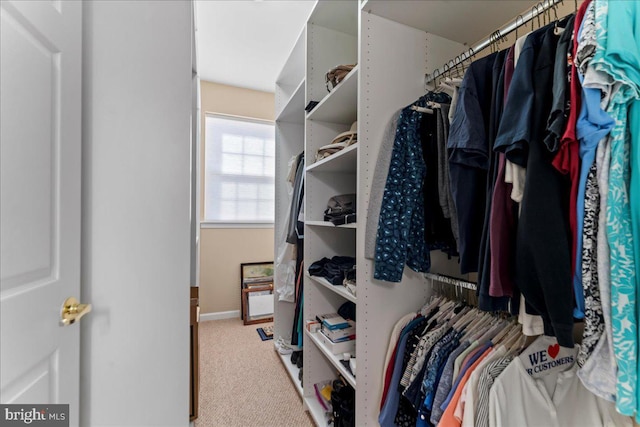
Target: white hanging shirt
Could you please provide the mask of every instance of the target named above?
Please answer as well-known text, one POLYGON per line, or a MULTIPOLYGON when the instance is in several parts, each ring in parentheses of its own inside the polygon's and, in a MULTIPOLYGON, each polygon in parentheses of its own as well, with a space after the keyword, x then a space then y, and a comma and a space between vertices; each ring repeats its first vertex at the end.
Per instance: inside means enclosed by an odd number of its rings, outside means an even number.
POLYGON ((534 379, 526 371, 521 359, 516 357, 496 380, 490 392, 489 401, 489 415, 490 425, 495 427, 528 426, 563 427, 577 426, 584 427, 594 426, 617 427, 632 426, 631 418, 620 415, 615 410, 614 404, 598 397, 587 390, 577 376, 577 363, 565 371, 557 374, 555 385, 550 392, 542 379, 534 379))

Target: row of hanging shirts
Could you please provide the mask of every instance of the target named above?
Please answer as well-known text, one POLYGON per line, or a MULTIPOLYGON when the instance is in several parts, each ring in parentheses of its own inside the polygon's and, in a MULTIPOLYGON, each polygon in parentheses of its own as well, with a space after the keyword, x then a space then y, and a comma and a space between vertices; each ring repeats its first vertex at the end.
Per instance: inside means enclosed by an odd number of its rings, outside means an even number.
POLYGON ((524 334, 555 336, 563 348, 574 349, 573 325, 576 319, 584 321, 584 331, 577 359, 578 375, 587 389, 603 399, 615 402, 618 412, 639 418, 638 331, 640 275, 636 274, 640 259, 640 6, 636 2, 586 1, 576 13, 519 38, 511 48, 490 54, 469 64, 461 82, 444 79, 450 93, 431 92, 394 114, 384 137, 373 180, 365 240, 365 256, 374 260, 374 278, 400 283, 405 265, 419 272, 431 271, 430 250, 439 249, 459 258, 460 274, 478 272, 478 303, 481 310, 518 312, 524 334))
POLYGON ((593 426, 633 426, 632 420, 617 413, 613 403, 600 398, 586 390, 576 375, 578 346, 571 349, 559 346, 554 337, 543 336, 533 340, 522 334, 521 326, 515 320, 484 312, 461 303, 439 296, 434 298, 417 313, 410 313, 400 319, 394 327, 390 338, 384 366, 379 421, 381 426, 502 426, 525 425, 564 426, 570 425, 593 426))

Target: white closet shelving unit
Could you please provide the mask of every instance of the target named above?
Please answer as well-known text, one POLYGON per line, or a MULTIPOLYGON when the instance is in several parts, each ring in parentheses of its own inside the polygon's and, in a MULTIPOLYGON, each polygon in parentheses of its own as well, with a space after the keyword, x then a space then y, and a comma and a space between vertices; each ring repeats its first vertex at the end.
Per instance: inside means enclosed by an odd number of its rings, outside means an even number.
MULTIPOLYGON (((341 194, 357 193, 357 161, 359 144, 355 144, 331 156, 319 161, 314 160, 318 148, 331 142, 336 135, 349 129, 357 117, 359 67, 354 68, 339 85, 328 92, 325 83, 325 75, 328 70, 339 64, 355 64, 358 59, 358 6, 356 2, 336 2, 322 1, 317 3, 307 23, 306 92, 306 102, 314 101, 319 102, 311 112, 306 115, 305 132, 306 173, 305 180, 305 268, 324 257, 330 258, 336 255, 356 257, 357 223, 337 227, 322 218, 330 197, 341 194)), ((317 403, 313 385, 318 382, 336 378, 338 371, 356 389, 356 380, 319 337, 319 333, 304 333, 304 398, 305 406, 318 426, 328 425, 325 415, 317 403)), ((335 312, 346 301, 357 303, 357 298, 349 293, 343 286, 334 286, 324 279, 305 275, 304 286, 304 319, 314 319, 316 315, 335 312)))
MULTIPOLYGON (((305 63, 305 105, 311 100, 320 102, 311 113, 304 116, 304 134, 306 158, 305 219, 305 268, 323 257, 346 255, 355 257, 357 268, 357 297, 316 277, 304 276, 304 319, 313 319, 316 314, 334 312, 346 301, 356 302, 357 332, 356 336, 357 378, 352 377, 314 334, 304 333, 304 403, 318 426, 327 426, 327 421, 315 397, 313 383, 335 378, 339 371, 356 390, 356 426, 378 426, 384 360, 391 331, 397 320, 408 312, 418 310, 430 296, 430 283, 434 276, 421 274, 405 269, 401 284, 373 280, 373 262, 364 258, 365 225, 372 180, 384 129, 395 112, 409 104, 425 93, 425 76, 471 46, 537 2, 530 1, 502 1, 490 2, 468 1, 445 2, 389 0, 318 1, 307 23, 303 55, 305 63), (323 212, 330 196, 356 192, 358 221, 347 226, 335 227, 323 221, 323 212), (358 143, 333 156, 318 162, 314 161, 316 149, 330 142, 338 133, 348 130, 354 120, 358 120, 358 143), (328 94, 325 87, 324 74, 337 64, 358 64, 343 82, 328 94)), ((467 279, 459 274, 457 259, 449 259, 438 250, 431 253, 432 272, 467 279)), ((279 319, 281 308, 276 309, 276 326, 291 330, 291 317, 279 319)), ((288 158, 277 160, 286 168, 288 158)))
MULTIPOLYGON (((413 102, 425 93, 424 75, 464 50, 463 45, 371 12, 371 1, 362 5, 360 16, 360 44, 359 63, 362 70, 359 89, 359 141, 361 145, 358 158, 359 183, 358 190, 358 212, 366 213, 369 204, 371 185, 383 133, 387 124, 395 112, 413 102)), ((358 326, 356 348, 359 383, 356 396, 356 425, 377 426, 381 394, 384 360, 391 331, 397 320, 409 312, 418 310, 427 300, 431 292, 429 282, 425 277, 406 268, 401 283, 387 283, 373 279, 374 263, 364 258, 365 214, 360 217, 362 224, 357 230, 357 291, 361 301, 357 308, 358 326)), ((458 276, 457 259, 451 260, 437 250, 431 253, 432 271, 458 276)), ((399 8, 414 8, 417 2, 406 3, 389 1, 384 6, 394 4, 399 8)))
MULTIPOLYGON (((289 160, 304 151, 305 91, 305 58, 306 28, 304 28, 298 38, 276 82, 275 97, 276 124, 275 129, 276 136, 275 215, 274 233, 275 237, 274 255, 277 257, 286 232, 285 229, 288 223, 290 198, 286 181, 289 170, 289 160)), ((281 337, 286 340, 290 341, 294 316, 295 304, 291 302, 280 301, 275 291, 274 318, 274 339, 281 337)), ((290 362, 290 355, 280 355, 281 360, 298 392, 302 397, 302 388, 299 378, 299 368, 290 362)), ((284 286, 278 279, 276 274, 274 287, 276 291, 284 286)))

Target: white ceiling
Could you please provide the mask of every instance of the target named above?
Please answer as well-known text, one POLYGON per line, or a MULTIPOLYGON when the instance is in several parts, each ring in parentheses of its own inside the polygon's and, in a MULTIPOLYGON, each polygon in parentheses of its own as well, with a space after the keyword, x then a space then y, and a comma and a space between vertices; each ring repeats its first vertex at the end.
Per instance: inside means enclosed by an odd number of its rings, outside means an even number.
POLYGON ((311 0, 284 1, 240 0, 196 0, 197 34, 197 57, 198 71, 201 79, 224 84, 270 92, 274 92, 276 79, 295 43, 315 2, 311 0))
MULTIPOLYGON (((197 38, 197 65, 200 79, 235 86, 270 92, 274 92, 276 79, 293 47, 313 8, 316 0, 196 0, 197 38)), ((471 45, 485 37, 520 13, 528 11, 537 0, 504 0, 499 2, 472 0, 397 0, 392 2, 369 0, 364 9, 416 28, 424 30, 458 42, 471 45)), ((358 25, 350 22, 348 27, 354 29, 358 25)))

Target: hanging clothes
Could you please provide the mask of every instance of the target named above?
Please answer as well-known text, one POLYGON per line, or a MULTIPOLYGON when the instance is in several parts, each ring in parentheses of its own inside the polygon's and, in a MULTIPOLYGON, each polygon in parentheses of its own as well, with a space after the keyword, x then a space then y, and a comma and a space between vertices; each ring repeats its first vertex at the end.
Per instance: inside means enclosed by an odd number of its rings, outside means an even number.
MULTIPOLYGON (((630 200, 635 263, 636 273, 635 277, 636 281, 637 298, 640 298, 640 272, 637 271, 640 266, 640 100, 635 100, 631 105, 629 112, 630 129, 632 136, 630 147, 631 151, 631 167, 634 171, 631 176, 630 189, 630 200)), ((637 355, 637 364, 636 405, 636 422, 640 424, 640 354, 637 355)), ((639 326, 640 318, 640 301, 636 300, 636 333, 639 326)), ((639 353, 640 344, 636 344, 636 348, 639 353)))
POLYGON ((415 336, 412 332, 420 327, 424 328, 427 321, 425 318, 417 318, 410 322, 402 332, 398 344, 393 366, 393 371, 385 397, 384 403, 380 412, 379 421, 381 427, 393 426, 400 401, 400 395, 397 388, 403 371, 403 361, 405 357, 406 347, 407 342, 411 336, 415 336))
POLYGON ((516 280, 522 293, 536 314, 540 314, 545 322, 545 333, 557 336, 563 346, 573 346, 573 297, 570 285, 571 273, 569 242, 567 235, 566 201, 569 197, 569 188, 566 181, 551 165, 551 156, 543 142, 544 132, 551 108, 554 64, 558 38, 554 33, 554 25, 548 25, 528 36, 513 76, 503 119, 495 146, 496 150, 504 150, 507 158, 515 163, 527 166, 527 182, 536 184, 525 186, 517 234, 516 265, 516 280), (526 119, 530 110, 531 120, 526 119))
POLYGON ((607 229, 610 249, 613 346, 618 366, 616 406, 619 413, 638 416, 638 368, 638 320, 640 316, 638 311, 636 270, 630 200, 631 166, 631 138, 628 114, 630 106, 640 99, 640 53, 637 47, 640 40, 640 6, 635 2, 619 2, 597 1, 595 14, 597 46, 592 63, 596 70, 606 73, 617 88, 607 108, 615 123, 610 135, 611 157, 607 211, 607 229))
POLYGON ((594 162, 590 169, 585 186, 583 238, 581 271, 582 275, 582 284, 585 297, 585 317, 582 341, 577 359, 578 366, 582 367, 593 354, 604 330, 604 319, 602 303, 598 285, 596 243, 599 209, 599 194, 597 184, 597 168, 594 162))
POLYGON ((577 133, 577 123, 583 104, 582 93, 576 65, 574 63, 578 47, 579 31, 587 8, 591 0, 587 0, 581 5, 576 14, 570 50, 570 104, 569 113, 564 133, 562 137, 560 147, 553 160, 553 166, 560 172, 567 175, 570 182, 570 192, 567 199, 569 203, 568 217, 571 234, 570 246, 571 250, 571 266, 573 289, 573 293, 575 300, 574 317, 580 319, 584 318, 584 296, 581 283, 576 280, 575 273, 577 265, 578 241, 582 237, 578 233, 578 221, 577 211, 580 168, 579 140, 577 133))
MULTIPOLYGON (((276 249, 276 254, 274 266, 274 277, 278 285, 275 291, 278 295, 278 301, 295 302, 296 296, 295 288, 296 278, 296 269, 297 265, 296 258, 296 246, 286 241, 289 234, 289 229, 288 224, 281 229, 281 235, 277 236, 278 245, 276 249)), ((289 162, 289 171, 285 185, 287 189, 289 208, 290 213, 292 208, 295 179, 299 162, 299 156, 293 156, 289 162)))
POLYGON ((290 205, 288 225, 288 232, 286 240, 289 243, 296 244, 298 240, 303 237, 304 229, 304 225, 300 218, 300 213, 303 206, 304 188, 304 179, 305 169, 304 152, 298 156, 293 192, 292 201, 290 205))
POLYGON ((428 251, 440 250, 451 256, 458 256, 457 244, 452 231, 451 220, 445 216, 441 203, 441 193, 447 189, 440 188, 439 173, 441 167, 439 157, 439 131, 445 131, 437 127, 442 118, 440 111, 444 106, 448 110, 448 104, 441 103, 433 114, 422 114, 422 121, 420 127, 420 136, 423 158, 426 168, 422 189, 424 206, 425 240, 428 251))
POLYGON ((365 258, 374 260, 375 256, 376 238, 385 184, 387 179, 396 132, 399 120, 402 110, 399 110, 393 114, 384 131, 371 184, 370 198, 368 203, 365 236, 365 250, 364 254, 365 258))
POLYGON ((490 150, 488 146, 488 137, 492 99, 492 70, 499 53, 494 53, 472 63, 466 72, 460 87, 456 108, 449 132, 448 145, 451 188, 458 215, 460 269, 462 274, 477 272, 486 200, 487 175, 490 164, 490 150))
POLYGON ((437 384, 437 388, 431 409, 430 422, 435 425, 440 421, 444 410, 441 408, 453 385, 456 376, 454 372, 454 363, 457 358, 470 347, 471 342, 465 339, 458 347, 449 354, 440 375, 440 379, 437 384))
POLYGON ((478 282, 477 286, 479 299, 479 307, 485 311, 510 311, 517 313, 518 305, 514 302, 510 305, 512 293, 508 295, 495 296, 490 294, 491 272, 491 226, 493 192, 498 179, 499 165, 499 154, 492 149, 495 141, 504 107, 504 90, 505 68, 509 50, 499 51, 492 69, 492 97, 489 127, 487 137, 487 150, 489 154, 489 166, 487 177, 485 210, 480 245, 480 250, 478 264, 478 282))
MULTIPOLYGON (((401 113, 396 133, 389 172, 383 195, 383 199, 377 231, 374 278, 394 282, 400 282, 405 264, 414 271, 425 272, 429 270, 430 262, 424 240, 424 206, 421 194, 421 187, 425 171, 418 134, 421 114, 407 107, 401 113)), ((426 104, 425 99, 416 104, 423 108, 426 104)))
MULTIPOLYGON (((430 267, 430 257, 424 239, 424 203, 422 186, 426 168, 424 161, 419 133, 422 113, 407 106, 400 114, 393 147, 392 157, 384 191, 377 232, 374 273, 374 279, 396 282, 401 281, 405 264, 414 271, 427 272, 430 267)), ((424 108, 428 101, 443 102, 449 101, 449 95, 431 93, 422 97, 413 105, 424 108)))
POLYGON ((451 228, 451 232, 455 241, 456 251, 459 246, 459 240, 458 217, 454 199, 451 191, 450 178, 450 172, 448 158, 447 144, 450 126, 449 114, 454 107, 453 101, 450 106, 441 102, 440 108, 436 109, 437 113, 437 154, 438 160, 437 164, 438 184, 439 202, 444 218, 448 219, 451 228))
POLYGON ((302 319, 303 317, 304 297, 303 262, 303 245, 302 241, 296 246, 297 252, 296 285, 296 305, 294 311, 294 315, 292 327, 291 341, 291 345, 301 347, 303 343, 303 324, 302 319))
POLYGON ((496 380, 491 389, 489 399, 489 425, 496 427, 522 425, 536 425, 554 427, 560 427, 569 425, 592 426, 632 426, 631 419, 618 414, 611 403, 599 398, 586 390, 575 374, 577 369, 577 364, 569 370, 559 374, 554 389, 554 393, 548 393, 546 388, 527 374, 519 358, 515 358, 496 380), (519 400, 519 404, 504 404, 515 398, 519 400))
POLYGON ((294 317, 292 327, 291 345, 296 346, 302 346, 303 322, 302 323, 303 293, 303 282, 302 278, 303 274, 304 236, 304 224, 301 213, 303 208, 304 186, 305 167, 304 152, 298 156, 291 204, 289 214, 288 233, 286 241, 296 246, 296 267, 295 271, 296 283, 295 296, 296 306, 294 310, 294 317))
POLYGON ((514 354, 507 354, 497 358, 486 365, 480 375, 478 383, 478 402, 476 406, 476 412, 474 418, 474 423, 476 427, 489 427, 489 393, 495 381, 511 362, 514 358, 514 354))
MULTIPOLYGON (((582 384, 576 374, 578 367, 573 356, 562 357, 562 353, 554 352, 550 350, 541 350, 537 355, 544 354, 546 363, 539 359, 534 362, 535 369, 545 372, 537 377, 528 371, 520 357, 515 357, 512 361, 496 379, 489 392, 489 425, 497 427, 518 425, 563 426, 571 425, 590 426, 632 426, 632 420, 616 412, 613 404, 602 399, 589 392, 582 384), (572 361, 567 364, 567 358, 572 361)), ((548 348, 553 349, 552 341, 544 341, 550 344, 548 348)))
MULTIPOLYGON (((585 387, 595 394, 610 401, 616 401, 616 379, 618 370, 613 348, 613 335, 611 321, 611 275, 610 254, 606 222, 611 148, 609 138, 605 137, 600 141, 596 150, 597 197, 599 201, 597 222, 594 226, 594 237, 596 248, 595 257, 596 270, 594 275, 587 256, 583 248, 583 286, 585 294, 586 323, 583 338, 582 359, 587 358, 577 372, 585 387), (597 297, 599 296, 602 316, 598 314, 597 297), (599 334, 599 340, 589 355, 590 348, 599 334), (594 283, 597 279, 597 293, 594 289, 594 283), (595 316, 589 313, 595 309, 595 316), (605 325, 599 324, 601 319, 605 325), (593 298, 588 297, 591 292, 593 298)), ((601 106, 607 108, 614 91, 606 74, 596 70, 591 62, 598 47, 598 40, 595 19, 595 2, 588 6, 584 20, 582 40, 579 42, 576 60, 580 70, 584 72, 583 88, 599 90, 601 95, 601 106), (593 29, 588 28, 593 24, 593 29)), ((589 247, 588 223, 585 219, 585 228, 583 246, 589 247)), ((588 209, 588 204, 591 198, 586 198, 585 203, 585 214, 588 209)))
MULTIPOLYGON (((511 199, 518 204, 518 219, 520 214, 526 181, 526 167, 515 163, 507 158, 505 164, 505 182, 511 184, 511 199)), ((544 326, 542 317, 526 312, 529 306, 526 302, 524 296, 520 295, 520 300, 518 318, 519 323, 523 325, 523 334, 531 336, 541 335, 544 331, 544 326)), ((528 33, 517 39, 514 48, 514 67, 517 67, 518 62, 527 38, 532 33, 528 33)), ((515 246, 512 255, 512 265, 515 271, 516 260, 515 255, 515 246)), ((517 226, 513 236, 514 241, 516 239, 517 231, 517 226)))
MULTIPOLYGON (((518 212, 517 206, 511 197, 512 183, 507 183, 505 179, 506 165, 506 156, 502 153, 498 153, 498 169, 492 196, 489 231, 491 239, 490 244, 491 259, 490 264, 490 277, 488 291, 488 295, 492 297, 516 297, 519 293, 514 283, 515 271, 515 260, 514 260, 518 212)), ((515 67, 514 60, 515 46, 509 49, 505 62, 504 69, 503 103, 506 103, 508 92, 515 67)), ((487 293, 486 282, 479 286, 479 293, 487 293)), ((483 303, 478 304, 483 307, 483 303)))
POLYGON ((633 420, 616 412, 615 405, 589 392, 576 375, 578 368, 576 358, 579 347, 570 348, 560 347, 554 337, 541 337, 525 348, 520 329, 511 322, 502 321, 438 297, 416 315, 412 313, 405 316, 395 325, 386 355, 392 355, 387 370, 394 369, 391 378, 387 375, 379 420, 381 426, 436 426, 446 427, 534 425, 557 426, 573 425, 596 426, 604 425, 631 426, 633 420), (441 404, 436 391, 441 387, 450 387, 449 395, 441 404), (451 376, 452 359, 463 359, 456 376, 451 376), (471 347, 464 336, 482 343, 471 347), (422 399, 416 406, 416 396, 422 399), (443 410, 439 416, 436 410, 443 410))
POLYGON ((578 34, 575 62, 582 88, 582 103, 576 126, 577 136, 580 142, 580 151, 581 167, 578 186, 577 207, 577 258, 574 275, 574 288, 579 285, 583 291, 585 304, 584 309, 585 324, 581 347, 578 356, 578 364, 581 368, 593 353, 601 335, 604 330, 604 320, 601 296, 598 285, 596 249, 597 245, 597 218, 599 214, 599 193, 597 184, 595 158, 598 145, 607 137, 614 123, 603 108, 607 106, 607 96, 603 97, 600 89, 584 86, 585 75, 596 49, 595 26, 595 3, 591 2, 588 6, 578 34))
MULTIPOLYGON (((560 425, 568 421, 564 406, 575 403, 557 393, 566 391, 586 397, 591 406, 584 412, 596 422, 630 423, 623 415, 639 417, 640 387, 639 323, 640 201, 640 83, 640 2, 585 0, 576 14, 527 34, 506 51, 492 53, 470 64, 457 91, 451 126, 446 102, 426 115, 427 99, 422 97, 412 106, 403 109, 389 126, 396 127, 376 230, 374 278, 401 282, 405 264, 419 273, 430 270, 430 250, 441 249, 453 256, 458 249, 460 273, 478 272, 478 306, 485 311, 509 311, 527 316, 522 331, 554 337, 545 354, 557 364, 557 351, 573 351, 570 369, 557 376, 548 376, 543 383, 558 390, 543 392, 536 378, 522 377, 513 345, 518 336, 509 336, 508 352, 482 334, 469 334, 451 319, 458 315, 450 305, 420 316, 421 322, 389 343, 380 418, 381 425, 459 426, 508 424, 516 421, 491 393, 479 389, 483 383, 507 396, 518 391, 534 401, 540 416, 529 421, 560 425), (581 344, 574 344, 574 319, 584 319, 581 344), (511 376, 508 384, 502 383, 502 375, 511 376)), ((479 317, 477 323, 493 333, 503 327, 479 317)))

